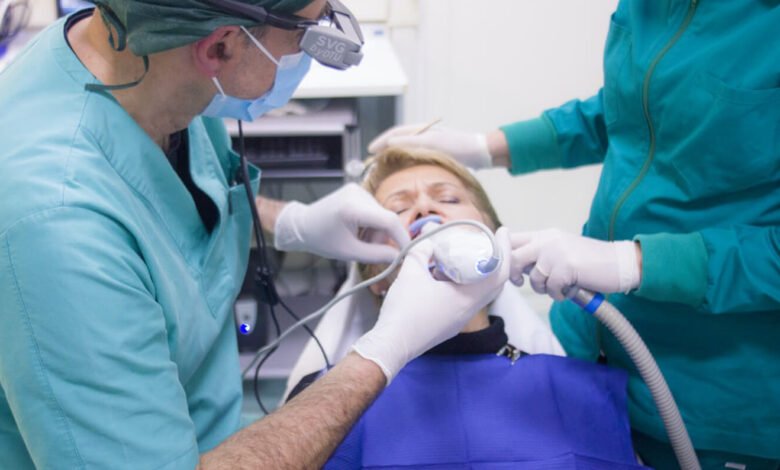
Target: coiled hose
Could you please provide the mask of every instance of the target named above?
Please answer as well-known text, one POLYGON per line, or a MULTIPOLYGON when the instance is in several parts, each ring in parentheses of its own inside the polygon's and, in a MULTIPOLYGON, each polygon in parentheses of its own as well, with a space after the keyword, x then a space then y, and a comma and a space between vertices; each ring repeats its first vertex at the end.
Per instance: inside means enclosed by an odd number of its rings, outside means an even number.
POLYGON ((613 333, 631 358, 651 393, 665 427, 671 445, 682 470, 701 470, 700 465, 678 408, 667 384, 657 364, 653 358, 644 342, 630 323, 613 305, 606 301, 602 294, 594 293, 580 288, 572 300, 585 310, 593 315, 613 333))

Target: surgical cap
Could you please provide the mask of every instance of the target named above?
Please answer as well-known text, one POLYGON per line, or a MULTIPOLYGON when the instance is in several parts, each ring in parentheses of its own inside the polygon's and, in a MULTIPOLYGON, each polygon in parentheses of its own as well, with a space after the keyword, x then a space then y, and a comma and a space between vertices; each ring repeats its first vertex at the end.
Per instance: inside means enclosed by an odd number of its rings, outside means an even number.
MULTIPOLYGON (((204 0, 90 0, 99 8, 104 20, 113 31, 110 40, 114 49, 121 50, 127 45, 134 54, 143 56, 182 46, 194 42, 207 36, 219 27, 231 25, 254 26, 258 24, 247 18, 237 18, 204 0)), ((293 13, 303 8, 314 0, 244 0, 246 3, 261 6, 274 13, 293 13)))

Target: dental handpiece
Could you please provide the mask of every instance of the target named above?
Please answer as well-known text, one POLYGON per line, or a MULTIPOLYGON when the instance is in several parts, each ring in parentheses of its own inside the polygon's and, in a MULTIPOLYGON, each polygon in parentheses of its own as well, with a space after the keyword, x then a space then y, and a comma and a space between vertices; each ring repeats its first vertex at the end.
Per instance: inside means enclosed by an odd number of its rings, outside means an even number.
MULTIPOLYGON (((440 231, 432 235, 430 239, 434 247, 432 269, 434 276, 443 277, 457 283, 464 284, 473 283, 483 279, 497 268, 499 263, 498 253, 494 252, 494 246, 487 234, 461 226, 445 227, 440 231)), ((411 236, 415 237, 421 233, 428 233, 437 228, 442 226, 442 219, 438 216, 428 216, 417 220, 411 224, 409 228, 411 236)))

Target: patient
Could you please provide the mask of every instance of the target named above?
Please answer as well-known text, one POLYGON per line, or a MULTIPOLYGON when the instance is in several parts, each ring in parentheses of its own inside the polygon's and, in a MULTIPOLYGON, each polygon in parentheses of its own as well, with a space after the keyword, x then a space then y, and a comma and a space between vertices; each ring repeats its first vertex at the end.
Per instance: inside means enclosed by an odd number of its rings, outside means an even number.
MULTIPOLYGON (((455 468, 641 468, 634 458, 626 407, 626 374, 600 365, 546 354, 526 354, 509 344, 502 318, 489 316, 487 308, 475 315, 460 334, 440 344, 406 366, 366 412, 334 453, 324 468, 337 469, 374 467, 455 468)), ((469 171, 445 155, 424 149, 396 149, 390 148, 373 158, 363 185, 384 207, 397 213, 406 226, 423 216, 438 215, 444 223, 454 220, 478 220, 494 230, 501 224, 482 187, 469 171)), ((323 371, 306 376, 290 395, 290 399, 321 375, 323 371)), ((379 303, 392 280, 375 284, 371 288, 379 303)), ((383 266, 359 266, 363 278, 371 277, 382 270, 383 266)))

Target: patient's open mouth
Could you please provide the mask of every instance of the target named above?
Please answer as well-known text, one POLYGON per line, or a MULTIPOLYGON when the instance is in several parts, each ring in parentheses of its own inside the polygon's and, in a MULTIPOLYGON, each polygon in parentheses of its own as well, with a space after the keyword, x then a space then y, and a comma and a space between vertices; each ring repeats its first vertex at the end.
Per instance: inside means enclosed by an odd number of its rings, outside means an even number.
POLYGON ((429 215, 416 220, 410 224, 408 228, 410 236, 412 240, 418 237, 421 233, 424 225, 430 222, 441 224, 442 220, 440 216, 434 215, 429 215))

